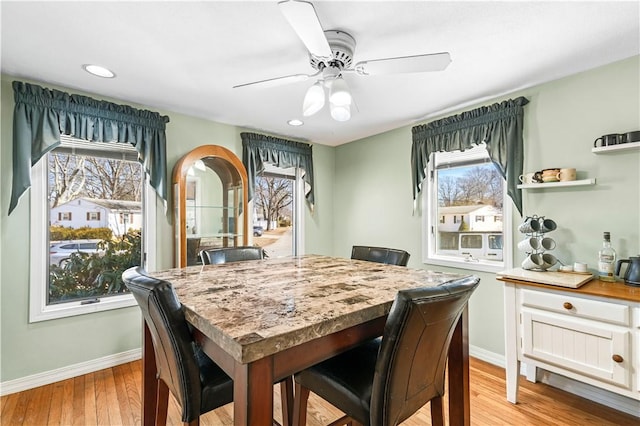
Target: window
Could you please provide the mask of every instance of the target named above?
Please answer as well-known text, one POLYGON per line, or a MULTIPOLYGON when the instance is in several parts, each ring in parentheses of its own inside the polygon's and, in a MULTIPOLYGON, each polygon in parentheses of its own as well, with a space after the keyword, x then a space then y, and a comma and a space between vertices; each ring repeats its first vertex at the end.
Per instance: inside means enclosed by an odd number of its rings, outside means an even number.
POLYGON ((141 264, 150 270, 153 266, 152 257, 147 248, 156 245, 151 239, 154 233, 145 231, 150 226, 155 228, 155 194, 145 180, 145 175, 134 148, 127 144, 89 142, 63 137, 62 144, 43 157, 32 169, 30 322, 136 305, 120 278, 123 269, 141 264))
MULTIPOLYGON (((462 152, 442 152, 434 153, 429 163, 428 177, 423 185, 423 259, 425 263, 469 269, 489 271, 504 269, 509 252, 504 249, 503 242, 506 236, 502 231, 509 228, 503 222, 506 196, 505 181, 490 161, 484 145, 462 152)), ((510 207, 510 200, 506 207, 510 207)))
POLYGON ((266 163, 264 172, 257 177, 253 203, 254 208, 253 221, 253 239, 254 245, 262 246, 269 257, 281 257, 302 254, 302 215, 304 203, 303 181, 301 177, 301 170, 296 168, 282 169, 266 163))

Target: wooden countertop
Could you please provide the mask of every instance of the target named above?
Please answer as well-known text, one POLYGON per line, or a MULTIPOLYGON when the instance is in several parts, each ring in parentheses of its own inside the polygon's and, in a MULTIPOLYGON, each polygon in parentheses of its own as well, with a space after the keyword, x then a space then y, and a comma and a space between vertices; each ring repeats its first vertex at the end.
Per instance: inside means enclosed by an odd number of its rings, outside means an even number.
POLYGON ((186 319, 240 363, 248 363, 305 342, 387 315, 398 290, 426 286, 436 286, 468 275, 436 272, 348 259, 313 255, 229 263, 220 265, 194 266, 152 273, 154 277, 171 282, 185 310, 186 319))
POLYGON ((630 286, 621 281, 611 282, 607 282, 596 279, 590 281, 577 288, 569 288, 518 280, 504 277, 498 277, 497 280, 501 281, 514 283, 519 285, 542 288, 585 295, 589 295, 628 301, 633 302, 640 302, 640 287, 630 286))

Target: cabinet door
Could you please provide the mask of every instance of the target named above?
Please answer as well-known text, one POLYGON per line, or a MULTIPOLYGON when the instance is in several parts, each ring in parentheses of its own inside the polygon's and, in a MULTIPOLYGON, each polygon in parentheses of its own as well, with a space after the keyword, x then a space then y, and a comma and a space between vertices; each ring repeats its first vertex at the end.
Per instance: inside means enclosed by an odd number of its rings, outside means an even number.
POLYGON ((523 311, 523 355, 549 363, 566 369, 629 389, 631 380, 630 332, 620 327, 610 326, 589 321, 577 321, 562 315, 552 314, 534 310, 523 311))

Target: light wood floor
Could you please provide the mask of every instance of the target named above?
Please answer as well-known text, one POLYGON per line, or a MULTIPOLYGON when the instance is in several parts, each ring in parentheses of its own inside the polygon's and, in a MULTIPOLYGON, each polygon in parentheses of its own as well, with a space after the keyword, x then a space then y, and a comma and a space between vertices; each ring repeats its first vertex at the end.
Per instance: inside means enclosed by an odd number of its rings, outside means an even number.
MULTIPOLYGON (((75 378, 0 398, 1 406, 0 424, 4 426, 15 425, 43 426, 52 425, 140 425, 141 361, 136 361, 75 378)), ((521 379, 520 402, 516 405, 508 403, 505 398, 504 370, 472 358, 471 363, 471 425, 581 425, 640 425, 639 419, 542 384, 532 384, 521 379)), ((340 412, 312 394, 309 401, 308 426, 315 426, 328 423, 340 416, 340 412)), ((229 425, 233 424, 232 403, 201 417, 201 425, 229 425)), ((428 404, 402 425, 409 426, 421 426, 430 424, 430 412, 428 404)), ((179 408, 171 396, 167 424, 181 425, 179 408)), ((279 396, 275 400, 276 419, 280 420, 279 396)), ((276 394, 279 386, 275 386, 276 394)))

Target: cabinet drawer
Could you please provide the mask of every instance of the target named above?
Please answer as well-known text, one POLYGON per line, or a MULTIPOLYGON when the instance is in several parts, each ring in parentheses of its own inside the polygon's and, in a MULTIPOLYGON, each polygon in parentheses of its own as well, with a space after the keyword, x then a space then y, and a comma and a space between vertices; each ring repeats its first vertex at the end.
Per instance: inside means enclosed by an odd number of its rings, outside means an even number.
POLYGON ((576 317, 591 319, 624 326, 629 326, 631 319, 631 308, 627 304, 621 303, 616 303, 587 299, 566 294, 552 294, 540 291, 522 290, 521 294, 523 306, 531 307, 564 314, 576 317))
POLYGON ((630 331, 621 327, 589 325, 572 318, 542 311, 528 310, 523 312, 523 355, 546 362, 582 375, 608 382, 627 389, 631 389, 631 373, 633 369, 630 346, 630 331))

